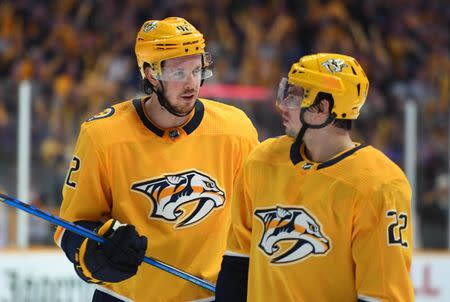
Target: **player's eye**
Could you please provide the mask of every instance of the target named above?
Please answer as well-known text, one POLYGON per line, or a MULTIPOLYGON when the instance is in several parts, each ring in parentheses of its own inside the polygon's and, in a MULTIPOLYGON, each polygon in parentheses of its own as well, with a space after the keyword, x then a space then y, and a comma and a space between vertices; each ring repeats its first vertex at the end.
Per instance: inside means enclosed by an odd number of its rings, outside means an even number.
POLYGON ((171 75, 171 77, 175 80, 183 80, 186 76, 185 72, 182 70, 176 70, 178 71, 174 71, 171 75))
POLYGON ((202 69, 199 67, 193 70, 193 75, 196 77, 200 76, 202 72, 202 69))

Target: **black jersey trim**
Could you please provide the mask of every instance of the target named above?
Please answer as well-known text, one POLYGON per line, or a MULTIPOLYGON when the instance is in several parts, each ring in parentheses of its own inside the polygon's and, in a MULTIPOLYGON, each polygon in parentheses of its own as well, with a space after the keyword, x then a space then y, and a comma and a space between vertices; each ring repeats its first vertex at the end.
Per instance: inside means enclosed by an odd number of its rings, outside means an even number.
POLYGON ((155 126, 147 117, 145 114, 144 109, 141 102, 141 99, 138 98, 133 100, 133 104, 141 120, 146 127, 157 135, 161 137, 163 137, 164 133, 164 131, 155 126))
POLYGON ((360 145, 338 156, 337 157, 325 162, 318 165, 317 170, 332 166, 340 161, 353 154, 357 151, 367 146, 368 145, 360 145))
POLYGON ((191 119, 187 124, 183 126, 183 130, 188 134, 190 134, 199 127, 200 124, 204 116, 204 106, 202 102, 198 100, 197 100, 195 104, 195 109, 194 115, 191 119))
MULTIPOLYGON (((197 100, 194 106, 194 116, 190 119, 188 123, 182 127, 186 134, 190 134, 197 129, 201 122, 204 116, 204 107, 203 103, 197 100)), ((147 117, 142 106, 141 99, 138 98, 133 100, 133 104, 141 120, 146 127, 160 137, 164 136, 165 131, 159 128, 150 121, 147 117)))
POLYGON ((300 153, 301 141, 297 141, 297 138, 291 146, 290 151, 290 158, 293 165, 296 165, 303 160, 303 159, 300 153))
MULTIPOLYGON (((349 150, 338 156, 337 157, 325 162, 321 163, 317 166, 317 170, 329 167, 337 163, 356 152, 357 151, 367 146, 368 145, 362 144, 358 146, 349 150)), ((301 143, 299 142, 295 142, 291 145, 290 154, 290 158, 293 165, 297 165, 300 162, 304 160, 300 152, 301 143)))

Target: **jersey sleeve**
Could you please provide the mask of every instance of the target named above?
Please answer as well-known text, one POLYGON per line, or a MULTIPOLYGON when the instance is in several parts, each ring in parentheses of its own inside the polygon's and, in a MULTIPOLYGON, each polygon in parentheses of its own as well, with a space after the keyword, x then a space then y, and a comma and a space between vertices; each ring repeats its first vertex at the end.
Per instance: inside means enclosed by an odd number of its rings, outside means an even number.
POLYGON ((251 209, 251 201, 248 186, 250 183, 248 179, 250 171, 250 164, 247 160, 252 150, 259 144, 257 131, 249 119, 245 115, 245 120, 247 121, 246 134, 241 140, 240 146, 238 170, 235 172, 236 178, 234 181, 231 205, 231 223, 228 240, 226 255, 239 256, 249 256, 250 246, 252 214, 251 209))
MULTIPOLYGON (((241 115, 239 117, 241 125, 239 130, 241 133, 239 141, 239 153, 238 151, 239 156, 237 157, 238 161, 238 165, 237 166, 238 168, 235 172, 235 176, 240 175, 242 167, 243 167, 244 163, 248 156, 254 148, 259 144, 258 135, 257 131, 252 123, 245 113, 241 111, 241 115)), ((236 179, 233 181, 236 182, 236 179)))
POLYGON ((257 138, 256 129, 254 134, 244 139, 241 139, 239 156, 238 159, 238 166, 237 164, 238 169, 235 172, 236 178, 234 181, 235 184, 238 176, 242 173, 242 169, 247 158, 251 152, 257 145, 259 142, 257 138))
MULTIPOLYGON (((99 221, 109 217, 111 209, 111 195, 110 184, 107 170, 106 161, 96 142, 91 136, 85 124, 83 124, 77 142, 72 160, 67 173, 63 189, 63 199, 60 211, 60 216, 64 219, 70 221, 99 221)), ((59 245, 63 234, 64 228, 58 227, 55 234, 55 241, 59 245)))
POLYGON ((352 255, 355 263, 356 285, 359 301, 413 301, 414 292, 409 274, 411 265, 412 251, 412 235, 410 202, 411 198, 411 189, 406 179, 401 179, 384 184, 375 192, 362 197, 356 204, 353 230, 352 235, 352 255))
POLYGON ((249 172, 248 161, 246 161, 234 185, 231 208, 231 223, 226 250, 223 258, 220 272, 218 277, 216 289, 216 301, 220 302, 225 301, 237 301, 235 302, 245 301, 247 296, 247 288, 248 272, 251 242, 252 226, 252 206, 251 199, 248 188, 248 174, 249 172))
POLYGON ((252 228, 252 206, 251 195, 249 191, 250 163, 246 161, 242 170, 239 174, 234 185, 231 209, 231 223, 225 255, 244 257, 249 257, 250 252, 252 228))

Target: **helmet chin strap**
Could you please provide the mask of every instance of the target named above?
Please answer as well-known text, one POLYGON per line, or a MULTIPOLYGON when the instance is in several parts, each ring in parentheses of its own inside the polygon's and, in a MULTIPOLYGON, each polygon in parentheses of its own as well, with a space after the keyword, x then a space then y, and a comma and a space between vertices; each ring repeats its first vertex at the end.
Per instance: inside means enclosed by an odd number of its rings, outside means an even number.
POLYGON ((295 143, 299 145, 301 145, 305 133, 308 128, 315 129, 320 129, 325 127, 331 123, 335 120, 335 118, 333 114, 329 114, 326 121, 324 123, 317 125, 312 125, 307 123, 304 118, 304 115, 308 108, 301 108, 300 113, 300 120, 302 124, 302 126, 296 138, 295 143))
POLYGON ((190 114, 194 108, 194 106, 189 112, 182 114, 181 114, 178 112, 176 110, 173 106, 171 106, 167 99, 164 95, 164 87, 162 81, 159 81, 161 88, 161 89, 162 90, 153 88, 153 90, 157 96, 160 104, 163 107, 169 112, 174 115, 178 117, 184 117, 190 114))

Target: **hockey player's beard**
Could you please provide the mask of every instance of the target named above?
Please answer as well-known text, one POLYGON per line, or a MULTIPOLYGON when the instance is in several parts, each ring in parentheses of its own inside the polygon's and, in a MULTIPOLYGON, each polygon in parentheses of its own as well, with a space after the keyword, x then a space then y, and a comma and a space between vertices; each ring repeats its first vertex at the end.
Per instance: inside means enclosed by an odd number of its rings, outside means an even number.
POLYGON ((192 111, 195 105, 196 99, 198 95, 195 91, 195 89, 188 89, 183 92, 179 97, 178 95, 178 100, 177 104, 170 104, 176 113, 183 115, 187 114, 192 111))
POLYGON ((181 104, 174 106, 172 106, 172 108, 176 113, 181 115, 185 115, 192 111, 195 105, 195 101, 193 104, 181 104))

